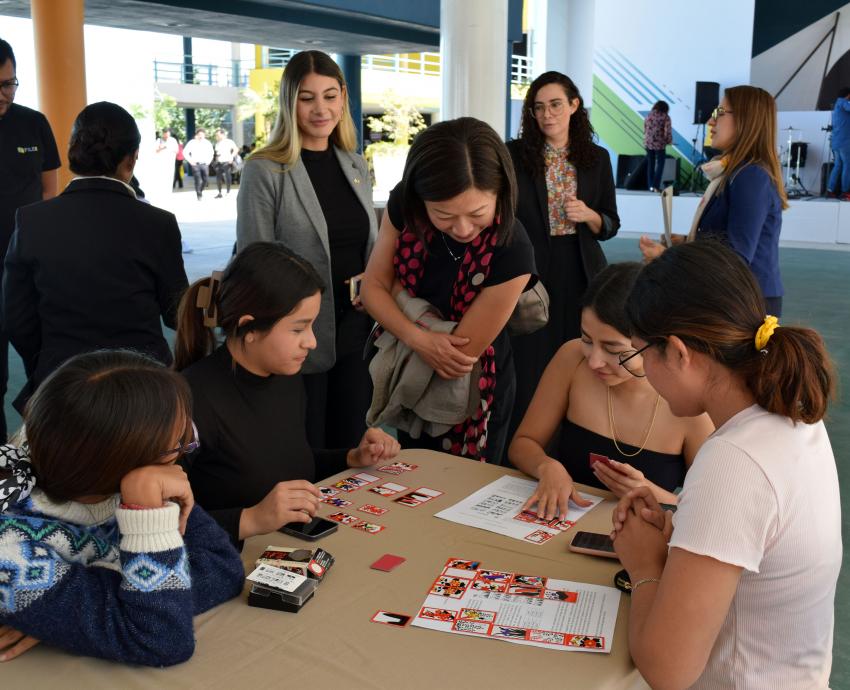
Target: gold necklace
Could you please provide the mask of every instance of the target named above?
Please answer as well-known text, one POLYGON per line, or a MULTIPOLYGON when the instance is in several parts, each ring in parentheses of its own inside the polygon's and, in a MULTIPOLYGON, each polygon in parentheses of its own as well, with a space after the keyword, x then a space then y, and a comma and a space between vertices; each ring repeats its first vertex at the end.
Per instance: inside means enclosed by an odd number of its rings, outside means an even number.
POLYGON ((630 458, 634 457, 643 451, 653 428, 660 402, 660 393, 656 398, 653 415, 641 445, 635 453, 628 453, 621 449, 617 441, 617 436, 614 419, 612 398, 611 393, 611 387, 607 386, 607 398, 610 428, 612 439, 616 449, 622 456, 630 458))

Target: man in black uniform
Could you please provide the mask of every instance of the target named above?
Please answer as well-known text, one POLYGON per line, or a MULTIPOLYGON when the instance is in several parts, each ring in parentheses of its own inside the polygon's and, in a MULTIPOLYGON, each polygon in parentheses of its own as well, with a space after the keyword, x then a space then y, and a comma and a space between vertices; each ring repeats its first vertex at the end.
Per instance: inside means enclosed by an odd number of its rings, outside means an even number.
MULTIPOLYGON (((19 207, 56 196, 58 186, 58 169, 61 164, 55 140, 47 119, 39 112, 14 103, 18 82, 16 75, 16 62, 11 46, 0 38, 0 251, 4 257, 15 226, 15 213, 19 207)), ((0 443, 5 443, 7 432, 3 403, 8 381, 8 340, 5 333, 0 332, 0 443)), ((2 278, 2 265, 0 265, 0 278, 2 278)))

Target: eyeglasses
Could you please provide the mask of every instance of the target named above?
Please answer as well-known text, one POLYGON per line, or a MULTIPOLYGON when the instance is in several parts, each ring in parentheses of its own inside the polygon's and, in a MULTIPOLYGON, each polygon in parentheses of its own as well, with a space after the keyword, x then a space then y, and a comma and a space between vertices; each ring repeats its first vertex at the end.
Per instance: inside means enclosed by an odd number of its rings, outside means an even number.
POLYGON ((6 81, 0 82, 0 91, 7 93, 14 93, 19 86, 19 82, 16 78, 6 81))
POLYGON ((733 111, 726 109, 721 106, 718 106, 712 111, 711 118, 716 120, 723 116, 727 114, 733 114, 733 111))
POLYGON ((175 448, 159 454, 159 457, 164 457, 176 454, 180 456, 187 455, 197 450, 200 446, 200 442, 198 438, 198 433, 197 428, 194 422, 192 422, 192 440, 187 443, 181 443, 175 448))
POLYGON ((534 104, 530 109, 535 118, 539 118, 545 116, 546 111, 549 110, 553 116, 559 116, 564 112, 565 106, 565 101, 561 100, 556 100, 549 103, 550 104, 538 103, 534 104))
POLYGON ((628 362, 642 353, 655 343, 647 343, 646 345, 638 350, 627 351, 620 354, 618 358, 619 364, 631 374, 636 377, 646 377, 645 373, 641 372, 639 373, 632 368, 635 367, 635 362, 628 366, 627 362, 628 362))

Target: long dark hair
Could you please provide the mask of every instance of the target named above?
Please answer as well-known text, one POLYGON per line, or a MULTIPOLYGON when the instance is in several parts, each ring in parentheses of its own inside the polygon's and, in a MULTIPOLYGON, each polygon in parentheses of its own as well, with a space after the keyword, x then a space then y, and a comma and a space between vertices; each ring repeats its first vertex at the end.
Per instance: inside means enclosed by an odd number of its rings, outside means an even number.
POLYGON ((591 308, 601 322, 612 327, 627 338, 632 335, 632 327, 626 315, 626 301, 642 268, 642 264, 635 262, 623 262, 609 265, 595 276, 590 282, 580 302, 581 309, 591 308))
POLYGON ((43 382, 28 402, 24 414, 25 433, 38 486, 55 501, 68 501, 84 496, 108 495, 119 491, 121 479, 133 469, 157 463, 172 444, 175 422, 184 418, 188 431, 191 420, 191 394, 185 379, 159 363, 141 354, 129 351, 99 351, 79 355, 67 361, 43 382))
POLYGON ((519 138, 522 143, 522 159, 526 167, 534 174, 542 174, 544 167, 544 153, 545 138, 534 116, 533 109, 538 91, 543 87, 550 84, 557 84, 562 87, 569 102, 578 99, 580 104, 570 118, 568 138, 570 162, 578 169, 591 167, 597 161, 599 153, 594 144, 595 134, 582 98, 577 86, 568 76, 556 71, 549 71, 538 76, 529 87, 524 100, 519 138))
POLYGON ((324 283, 311 264, 279 242, 256 242, 249 245, 235 256, 221 275, 202 278, 188 288, 179 305, 174 367, 179 371, 212 352, 217 343, 215 328, 220 327, 225 336, 242 339, 250 332, 267 332, 282 318, 293 311, 303 299, 324 291, 324 283), (239 319, 245 315, 252 315, 254 319, 240 326, 239 319), (215 325, 205 324, 205 317, 212 320, 215 325))
POLYGON ((760 406, 769 411, 800 422, 813 423, 823 418, 834 389, 834 373, 822 339, 814 330, 784 325, 777 328, 762 352, 755 345, 755 336, 765 319, 765 301, 751 272, 738 255, 718 241, 707 240, 674 246, 643 268, 627 301, 626 311, 635 335, 663 347, 666 336, 676 335, 689 347, 704 354, 740 375, 760 406))
POLYGON ((70 169, 75 173, 81 175, 112 175, 127 156, 135 153, 139 148, 141 136, 135 121, 128 111, 120 106, 110 102, 103 101, 89 105, 80 112, 74 122, 70 138, 68 156, 70 169))
POLYGON ((493 226, 503 243, 509 240, 514 223, 517 192, 516 178, 509 152, 498 134, 486 123, 469 116, 437 123, 417 135, 408 153, 401 185, 405 224, 407 228, 420 235, 431 225, 424 205, 424 201, 446 201, 472 188, 495 193, 497 197, 496 216, 493 226))

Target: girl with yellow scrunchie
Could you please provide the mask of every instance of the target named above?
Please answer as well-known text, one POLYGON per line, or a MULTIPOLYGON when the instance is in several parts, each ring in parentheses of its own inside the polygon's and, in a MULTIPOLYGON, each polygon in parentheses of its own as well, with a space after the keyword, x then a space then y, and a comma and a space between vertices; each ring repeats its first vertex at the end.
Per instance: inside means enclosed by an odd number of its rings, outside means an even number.
POLYGON ((675 516, 662 510, 652 492, 643 486, 623 496, 613 514, 613 545, 631 580, 630 654, 651 687, 760 687, 827 688, 830 674, 836 585, 842 559, 840 496, 835 460, 823 421, 835 379, 822 339, 811 329, 780 325, 777 317, 765 314, 765 302, 751 273, 731 250, 719 242, 706 241, 674 246, 642 269, 625 307, 632 327, 632 345, 642 354, 645 376, 678 417, 707 413, 717 428, 698 452, 686 476, 675 516))

